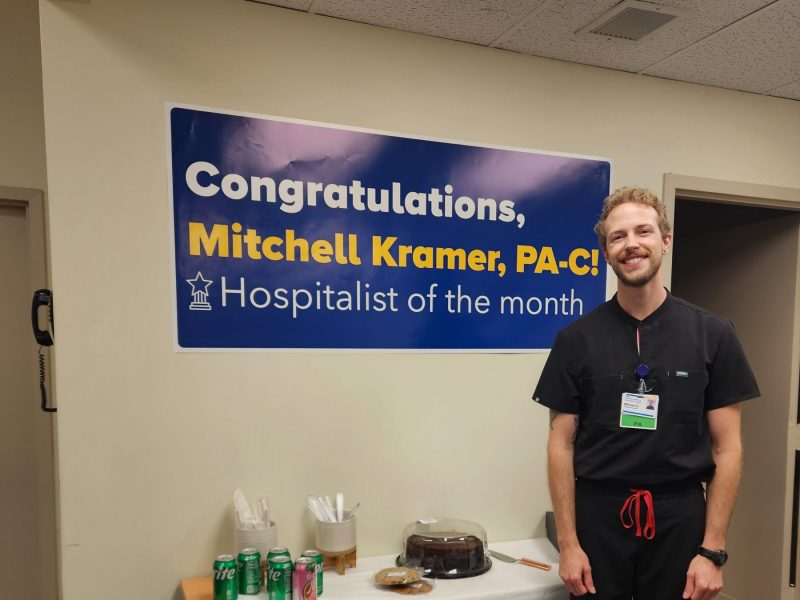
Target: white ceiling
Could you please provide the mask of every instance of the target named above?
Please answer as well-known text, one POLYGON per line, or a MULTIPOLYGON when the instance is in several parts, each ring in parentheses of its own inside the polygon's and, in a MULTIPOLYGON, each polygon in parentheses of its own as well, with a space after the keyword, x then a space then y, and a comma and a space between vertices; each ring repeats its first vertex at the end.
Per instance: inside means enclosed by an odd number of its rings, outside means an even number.
POLYGON ((658 77, 791 99, 800 100, 800 0, 652 0, 649 4, 682 9, 689 14, 674 20, 638 42, 575 33, 621 2, 615 0, 253 0, 266 4, 364 23, 533 55, 658 77))

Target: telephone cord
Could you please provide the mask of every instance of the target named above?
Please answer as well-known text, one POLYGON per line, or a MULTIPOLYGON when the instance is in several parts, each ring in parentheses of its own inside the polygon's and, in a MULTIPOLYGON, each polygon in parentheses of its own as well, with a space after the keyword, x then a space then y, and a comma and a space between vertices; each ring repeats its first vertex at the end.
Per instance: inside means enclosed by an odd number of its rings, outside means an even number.
POLYGON ((45 384, 45 357, 40 345, 38 357, 39 365, 39 385, 41 396, 41 409, 45 412, 52 413, 57 412, 57 408, 53 408, 47 407, 47 396, 45 384))

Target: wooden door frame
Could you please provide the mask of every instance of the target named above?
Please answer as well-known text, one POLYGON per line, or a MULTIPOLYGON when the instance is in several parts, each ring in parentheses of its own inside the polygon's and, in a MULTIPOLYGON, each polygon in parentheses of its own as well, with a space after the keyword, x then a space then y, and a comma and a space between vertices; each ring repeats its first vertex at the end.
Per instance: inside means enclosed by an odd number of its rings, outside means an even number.
MULTIPOLYGON (((25 210, 30 268, 29 274, 32 293, 36 288, 51 288, 50 281, 44 202, 44 192, 38 189, 0 186, 0 207, 21 208, 25 210)), ((60 543, 59 482, 57 439, 57 421, 53 418, 52 425, 54 514, 55 522, 55 582, 58 598, 61 598, 61 558, 60 543)), ((56 393, 53 385, 55 368, 55 359, 52 347, 42 347, 43 352, 48 362, 47 380, 48 402, 49 406, 56 406, 56 393)), ((31 348, 35 350, 38 348, 31 334, 30 338, 31 348)))
POLYGON ((44 195, 42 191, 35 189, 0 186, 0 206, 21 207, 25 209, 28 232, 29 248, 31 260, 31 269, 30 274, 32 286, 38 287, 48 287, 48 279, 46 253, 45 219, 44 214, 44 195))
MULTIPOLYGON (((44 205, 44 195, 42 191, 37 189, 0 186, 0 207, 21 208, 25 210, 27 231, 28 248, 30 259, 30 272, 31 294, 35 289, 50 288, 46 244, 47 240, 46 235, 44 205)), ((50 372, 54 371, 52 347, 44 347, 43 351, 51 367, 50 372)), ((51 398, 50 404, 54 405, 55 394, 50 381, 55 379, 48 374, 48 391, 51 398)))
MULTIPOLYGON (((669 221, 674 224, 676 198, 694 199, 703 201, 800 211, 800 189, 755 184, 666 173, 664 177, 662 198, 666 208, 669 221)), ((672 262, 672 255, 668 252, 663 261, 662 275, 667 285, 671 284, 672 262)))
MULTIPOLYGON (((800 211, 800 189, 747 183, 668 173, 664 175, 662 196, 670 223, 675 223, 676 200, 679 198, 766 208, 800 211)), ((800 449, 800 426, 790 421, 787 432, 787 443, 789 450, 786 463, 786 495, 784 505, 784 531, 789 532, 791 528, 794 496, 793 491, 795 452, 800 449)), ((796 279, 792 353, 791 364, 800 366, 800 275, 796 279)), ((789 415, 798 415, 798 391, 800 387, 800 374, 796 368, 791 376, 789 415)), ((790 536, 783 540, 783 554, 786 558, 781 566, 781 589, 785 591, 789 579, 790 559, 790 536)), ((666 285, 671 287, 672 271, 672 252, 665 257, 662 271, 666 285)), ((800 271, 800 253, 794 260, 800 271)), ((783 591, 783 598, 787 597, 783 591)))

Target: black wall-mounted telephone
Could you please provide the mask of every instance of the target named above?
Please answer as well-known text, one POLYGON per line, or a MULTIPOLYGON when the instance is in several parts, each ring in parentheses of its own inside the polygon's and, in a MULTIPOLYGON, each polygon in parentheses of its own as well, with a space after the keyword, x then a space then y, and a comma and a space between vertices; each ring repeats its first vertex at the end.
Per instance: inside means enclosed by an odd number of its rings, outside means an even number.
POLYGON ((41 289, 34 292, 32 303, 32 316, 31 314, 33 332, 36 340, 41 346, 49 346, 53 345, 53 339, 48 329, 41 329, 39 326, 39 307, 46 307, 48 310, 48 319, 51 326, 53 321, 52 314, 52 292, 47 289, 41 289))
POLYGON ((38 289, 33 296, 31 314, 33 332, 36 340, 40 346, 39 353, 39 365, 40 377, 39 377, 41 397, 41 407, 44 412, 56 412, 57 408, 51 408, 47 406, 47 396, 45 382, 46 378, 45 373, 45 357, 42 350, 43 346, 52 346, 54 342, 51 331, 54 332, 53 313, 53 295, 51 290, 45 289, 38 289), (47 323, 44 330, 40 326, 39 314, 42 307, 47 308, 47 323))

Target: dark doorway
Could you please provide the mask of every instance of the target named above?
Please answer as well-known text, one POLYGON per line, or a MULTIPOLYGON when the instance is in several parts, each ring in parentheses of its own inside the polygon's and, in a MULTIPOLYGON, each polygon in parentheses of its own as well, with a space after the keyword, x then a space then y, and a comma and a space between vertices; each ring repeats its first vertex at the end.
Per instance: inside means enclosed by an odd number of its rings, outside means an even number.
POLYGON ((736 600, 756 598, 782 598, 790 590, 784 574, 788 571, 789 553, 785 552, 793 500, 792 487, 794 463, 793 430, 796 415, 790 415, 792 387, 797 361, 794 342, 797 326, 798 252, 800 248, 800 213, 794 211, 676 198, 673 254, 672 289, 674 294, 733 321, 759 383, 763 397, 744 403, 742 423, 745 457, 739 496, 727 539, 731 560, 725 571, 725 595, 736 600))

